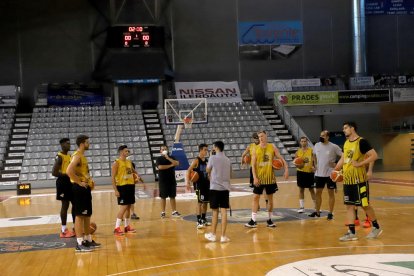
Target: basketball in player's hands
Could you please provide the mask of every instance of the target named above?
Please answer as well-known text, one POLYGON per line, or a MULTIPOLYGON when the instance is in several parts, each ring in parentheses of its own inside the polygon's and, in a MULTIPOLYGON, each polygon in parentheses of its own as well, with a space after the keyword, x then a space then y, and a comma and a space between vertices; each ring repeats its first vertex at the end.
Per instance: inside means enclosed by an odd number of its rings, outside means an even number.
POLYGON ((275 159, 272 161, 272 165, 275 170, 279 170, 283 167, 283 163, 282 160, 278 159, 275 159))
POLYGON ((195 171, 191 171, 190 174, 190 181, 193 182, 193 183, 198 181, 199 177, 198 173, 195 171))

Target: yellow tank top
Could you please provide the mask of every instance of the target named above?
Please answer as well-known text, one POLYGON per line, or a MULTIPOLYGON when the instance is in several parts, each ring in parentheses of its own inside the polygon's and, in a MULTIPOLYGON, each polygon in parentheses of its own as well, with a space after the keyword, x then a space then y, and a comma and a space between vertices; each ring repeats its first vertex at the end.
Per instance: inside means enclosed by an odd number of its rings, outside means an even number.
POLYGON ((130 185, 130 184, 134 185, 134 181, 132 173, 133 173, 133 168, 132 163, 129 159, 124 161, 119 159, 114 160, 118 163, 118 170, 116 175, 115 176, 116 185, 119 186, 130 185))
MULTIPOLYGON (((88 182, 88 181, 90 178, 88 164, 88 162, 85 156, 77 151, 76 151, 72 154, 72 158, 77 155, 81 156, 80 157, 80 162, 75 168, 75 173, 81 180, 82 181, 88 182)), ((74 183, 76 182, 71 179, 71 182, 74 183)))
POLYGON ((352 142, 347 139, 344 145, 344 154, 343 175, 344 179, 343 183, 344 185, 357 184, 362 183, 367 181, 366 169, 365 166, 360 167, 356 168, 351 164, 352 160, 359 162, 364 160, 365 155, 361 153, 360 148, 360 144, 361 136, 359 138, 352 142))
POLYGON ((249 146, 249 154, 251 158, 253 156, 253 152, 254 152, 257 146, 255 143, 251 143, 249 146))
POLYGON ((255 148, 256 160, 256 169, 257 175, 260 181, 260 184, 264 185, 277 183, 276 182, 272 165, 272 161, 274 157, 274 152, 273 145, 271 144, 267 144, 265 148, 263 148, 259 145, 258 144, 255 148))
POLYGON ((71 156, 69 154, 65 154, 59 151, 57 155, 62 159, 62 163, 60 168, 59 171, 62 174, 66 174, 67 167, 69 166, 71 160, 71 156))
POLYGON ((299 148, 296 154, 297 157, 300 157, 305 160, 304 165, 302 168, 297 168, 298 172, 299 171, 310 173, 312 172, 313 156, 313 149, 309 147, 304 151, 302 148, 299 148))

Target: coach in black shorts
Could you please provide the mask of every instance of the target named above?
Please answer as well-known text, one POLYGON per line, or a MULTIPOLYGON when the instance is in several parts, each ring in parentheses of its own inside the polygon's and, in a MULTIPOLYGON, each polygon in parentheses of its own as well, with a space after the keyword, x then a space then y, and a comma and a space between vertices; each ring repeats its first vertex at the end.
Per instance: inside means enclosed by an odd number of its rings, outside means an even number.
POLYGON ((175 167, 179 165, 179 162, 169 155, 168 148, 165 144, 160 147, 161 156, 156 159, 156 165, 158 169, 159 189, 159 195, 161 199, 161 218, 165 218, 166 198, 169 196, 172 213, 172 217, 180 217, 180 213, 176 209, 176 203, 175 199, 176 195, 176 187, 177 185, 175 175, 175 167))

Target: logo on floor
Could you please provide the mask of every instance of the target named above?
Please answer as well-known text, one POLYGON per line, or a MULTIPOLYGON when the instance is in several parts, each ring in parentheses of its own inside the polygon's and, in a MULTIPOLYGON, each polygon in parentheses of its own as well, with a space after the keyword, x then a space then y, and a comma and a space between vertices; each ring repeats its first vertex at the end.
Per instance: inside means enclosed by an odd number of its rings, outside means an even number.
POLYGON ((287 275, 292 276, 315 275, 377 275, 386 276, 409 275, 414 275, 414 254, 363 254, 359 255, 353 255, 335 256, 311 259, 290 263, 276 268, 267 273, 266 276, 287 275))
POLYGON ((40 250, 56 249, 65 248, 74 248, 76 245, 76 239, 68 239, 64 241, 60 238, 58 234, 51 234, 47 235, 30 236, 22 237, 11 237, 4 239, 0 239, 0 254, 5 253, 10 253, 31 251, 40 250))

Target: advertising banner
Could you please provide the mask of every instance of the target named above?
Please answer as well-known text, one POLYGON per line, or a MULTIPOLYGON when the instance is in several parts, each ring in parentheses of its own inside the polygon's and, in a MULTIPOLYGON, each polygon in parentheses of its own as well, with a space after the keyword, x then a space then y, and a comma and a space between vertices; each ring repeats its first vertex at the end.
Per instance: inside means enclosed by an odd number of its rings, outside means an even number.
POLYGON ((317 105, 334 104, 338 104, 338 92, 336 91, 321 92, 315 91, 310 92, 293 92, 279 93, 275 93, 275 100, 286 106, 305 105, 317 105))
POLYGON ((264 45, 299 44, 303 44, 303 27, 301 21, 271 21, 267 22, 239 22, 239 45, 264 45))
POLYGON ((368 15, 414 15, 414 0, 366 0, 365 5, 365 14, 368 15))
POLYGON ((357 90, 335 91, 325 91, 321 92, 317 91, 307 92, 278 92, 274 94, 274 99, 282 104, 286 106, 305 105, 319 105, 336 104, 359 103, 389 102, 390 102, 390 91, 387 89, 381 89, 377 90, 357 90))
POLYGON ((239 86, 237 81, 232 82, 176 82, 175 85, 176 95, 177 99, 204 98, 206 98, 209 103, 232 102, 242 102, 239 86))
POLYGON ((339 91, 338 94, 338 103, 342 104, 343 103, 363 103, 386 102, 390 102, 390 93, 389 89, 380 89, 376 90, 355 90, 339 91))
POLYGON ((393 91, 393 102, 405 102, 414 101, 414 88, 393 88, 392 93, 393 91))
POLYGON ((374 77, 370 76, 365 76, 367 77, 351 77, 350 80, 350 84, 353 86, 373 86, 374 84, 374 77))
POLYGON ((292 91, 292 80, 288 79, 290 80, 267 80, 267 86, 268 92, 285 91, 292 91))
POLYGON ((47 102, 48 106, 90 106, 105 105, 105 98, 102 94, 102 88, 99 86, 91 86, 59 85, 55 86, 53 85, 49 85, 47 95, 47 102))

